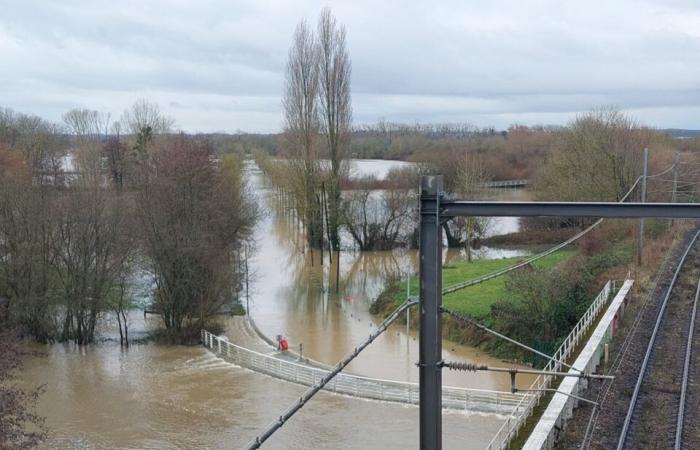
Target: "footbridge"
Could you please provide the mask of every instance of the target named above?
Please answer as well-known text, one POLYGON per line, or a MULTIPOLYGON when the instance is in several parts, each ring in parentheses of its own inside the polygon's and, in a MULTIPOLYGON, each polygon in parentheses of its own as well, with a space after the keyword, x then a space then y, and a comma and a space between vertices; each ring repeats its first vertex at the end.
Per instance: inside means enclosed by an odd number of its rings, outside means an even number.
MULTIPOLYGON (((217 356, 239 366, 286 381, 306 386, 313 386, 326 377, 330 371, 311 362, 301 362, 287 358, 276 352, 271 354, 253 350, 233 343, 225 336, 217 336, 203 329, 202 334, 202 344, 217 356)), ((328 392, 367 399, 415 405, 419 405, 419 387, 417 383, 373 378, 342 372, 333 378, 323 389, 328 392)), ((454 410, 509 415, 528 403, 522 400, 531 395, 488 390, 444 386, 442 390, 443 408, 454 410)))

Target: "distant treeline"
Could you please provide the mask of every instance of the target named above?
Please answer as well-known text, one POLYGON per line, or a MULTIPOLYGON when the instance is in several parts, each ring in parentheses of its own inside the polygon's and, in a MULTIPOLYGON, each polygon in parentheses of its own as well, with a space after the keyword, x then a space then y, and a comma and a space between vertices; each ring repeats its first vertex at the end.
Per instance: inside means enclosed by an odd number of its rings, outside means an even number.
MULTIPOLYGON (((478 128, 468 124, 408 124, 380 121, 376 124, 355 126, 351 135, 349 157, 361 159, 389 159, 441 165, 441 161, 451 165, 457 155, 462 155, 466 152, 479 155, 490 178, 495 180, 532 178, 548 156, 565 144, 567 126, 535 126, 513 125, 506 130, 499 131, 493 128, 478 128)), ((258 149, 276 157, 282 154, 281 147, 282 134, 252 134, 244 133, 233 135, 221 134, 211 135, 211 140, 220 151, 249 154, 258 149)), ((661 140, 665 140, 665 146, 681 152, 700 153, 700 137, 693 137, 692 130, 650 130, 661 140)))

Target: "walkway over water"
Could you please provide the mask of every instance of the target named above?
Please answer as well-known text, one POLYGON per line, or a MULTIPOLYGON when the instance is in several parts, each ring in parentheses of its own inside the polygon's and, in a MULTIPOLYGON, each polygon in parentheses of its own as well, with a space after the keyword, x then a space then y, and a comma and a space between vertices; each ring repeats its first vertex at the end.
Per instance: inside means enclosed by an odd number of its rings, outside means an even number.
MULTIPOLYGON (((312 386, 327 374, 327 370, 306 363, 293 361, 274 354, 268 354, 248 349, 230 342, 226 337, 216 336, 203 329, 202 340, 204 346, 223 359, 239 366, 280 379, 307 386, 312 386)), ((419 388, 417 383, 379 379, 344 373, 340 373, 327 385, 326 390, 335 393, 375 400, 417 405, 419 400, 419 388)), ((516 406, 523 404, 522 399, 527 395, 504 392, 443 386, 443 408, 484 413, 511 414, 516 406)))

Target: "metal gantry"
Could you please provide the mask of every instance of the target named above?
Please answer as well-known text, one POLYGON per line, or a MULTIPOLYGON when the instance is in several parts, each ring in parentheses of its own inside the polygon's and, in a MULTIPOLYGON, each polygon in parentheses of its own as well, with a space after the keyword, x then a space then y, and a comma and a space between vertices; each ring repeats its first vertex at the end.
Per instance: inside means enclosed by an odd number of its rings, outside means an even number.
POLYGON ((446 199, 443 194, 443 177, 439 175, 421 177, 420 189, 420 244, 419 255, 420 277, 420 352, 419 356, 420 434, 420 450, 442 450, 442 403, 441 398, 442 372, 442 321, 441 317, 442 303, 442 225, 444 221, 456 216, 504 216, 527 217, 557 216, 576 217, 635 218, 655 217, 662 218, 700 218, 700 204, 661 203, 557 202, 488 202, 453 200, 446 199))

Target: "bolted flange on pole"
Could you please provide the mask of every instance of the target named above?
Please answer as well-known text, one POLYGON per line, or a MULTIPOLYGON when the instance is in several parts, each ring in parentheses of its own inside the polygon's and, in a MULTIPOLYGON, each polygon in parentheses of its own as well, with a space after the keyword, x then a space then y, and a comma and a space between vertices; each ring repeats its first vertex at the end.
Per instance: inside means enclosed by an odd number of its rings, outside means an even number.
POLYGON ((441 268, 442 260, 442 241, 440 207, 440 201, 443 188, 443 176, 421 176, 420 195, 420 237, 419 256, 420 278, 420 321, 419 344, 420 450, 442 450, 442 381, 441 377, 442 341, 441 302, 442 280, 441 268))

